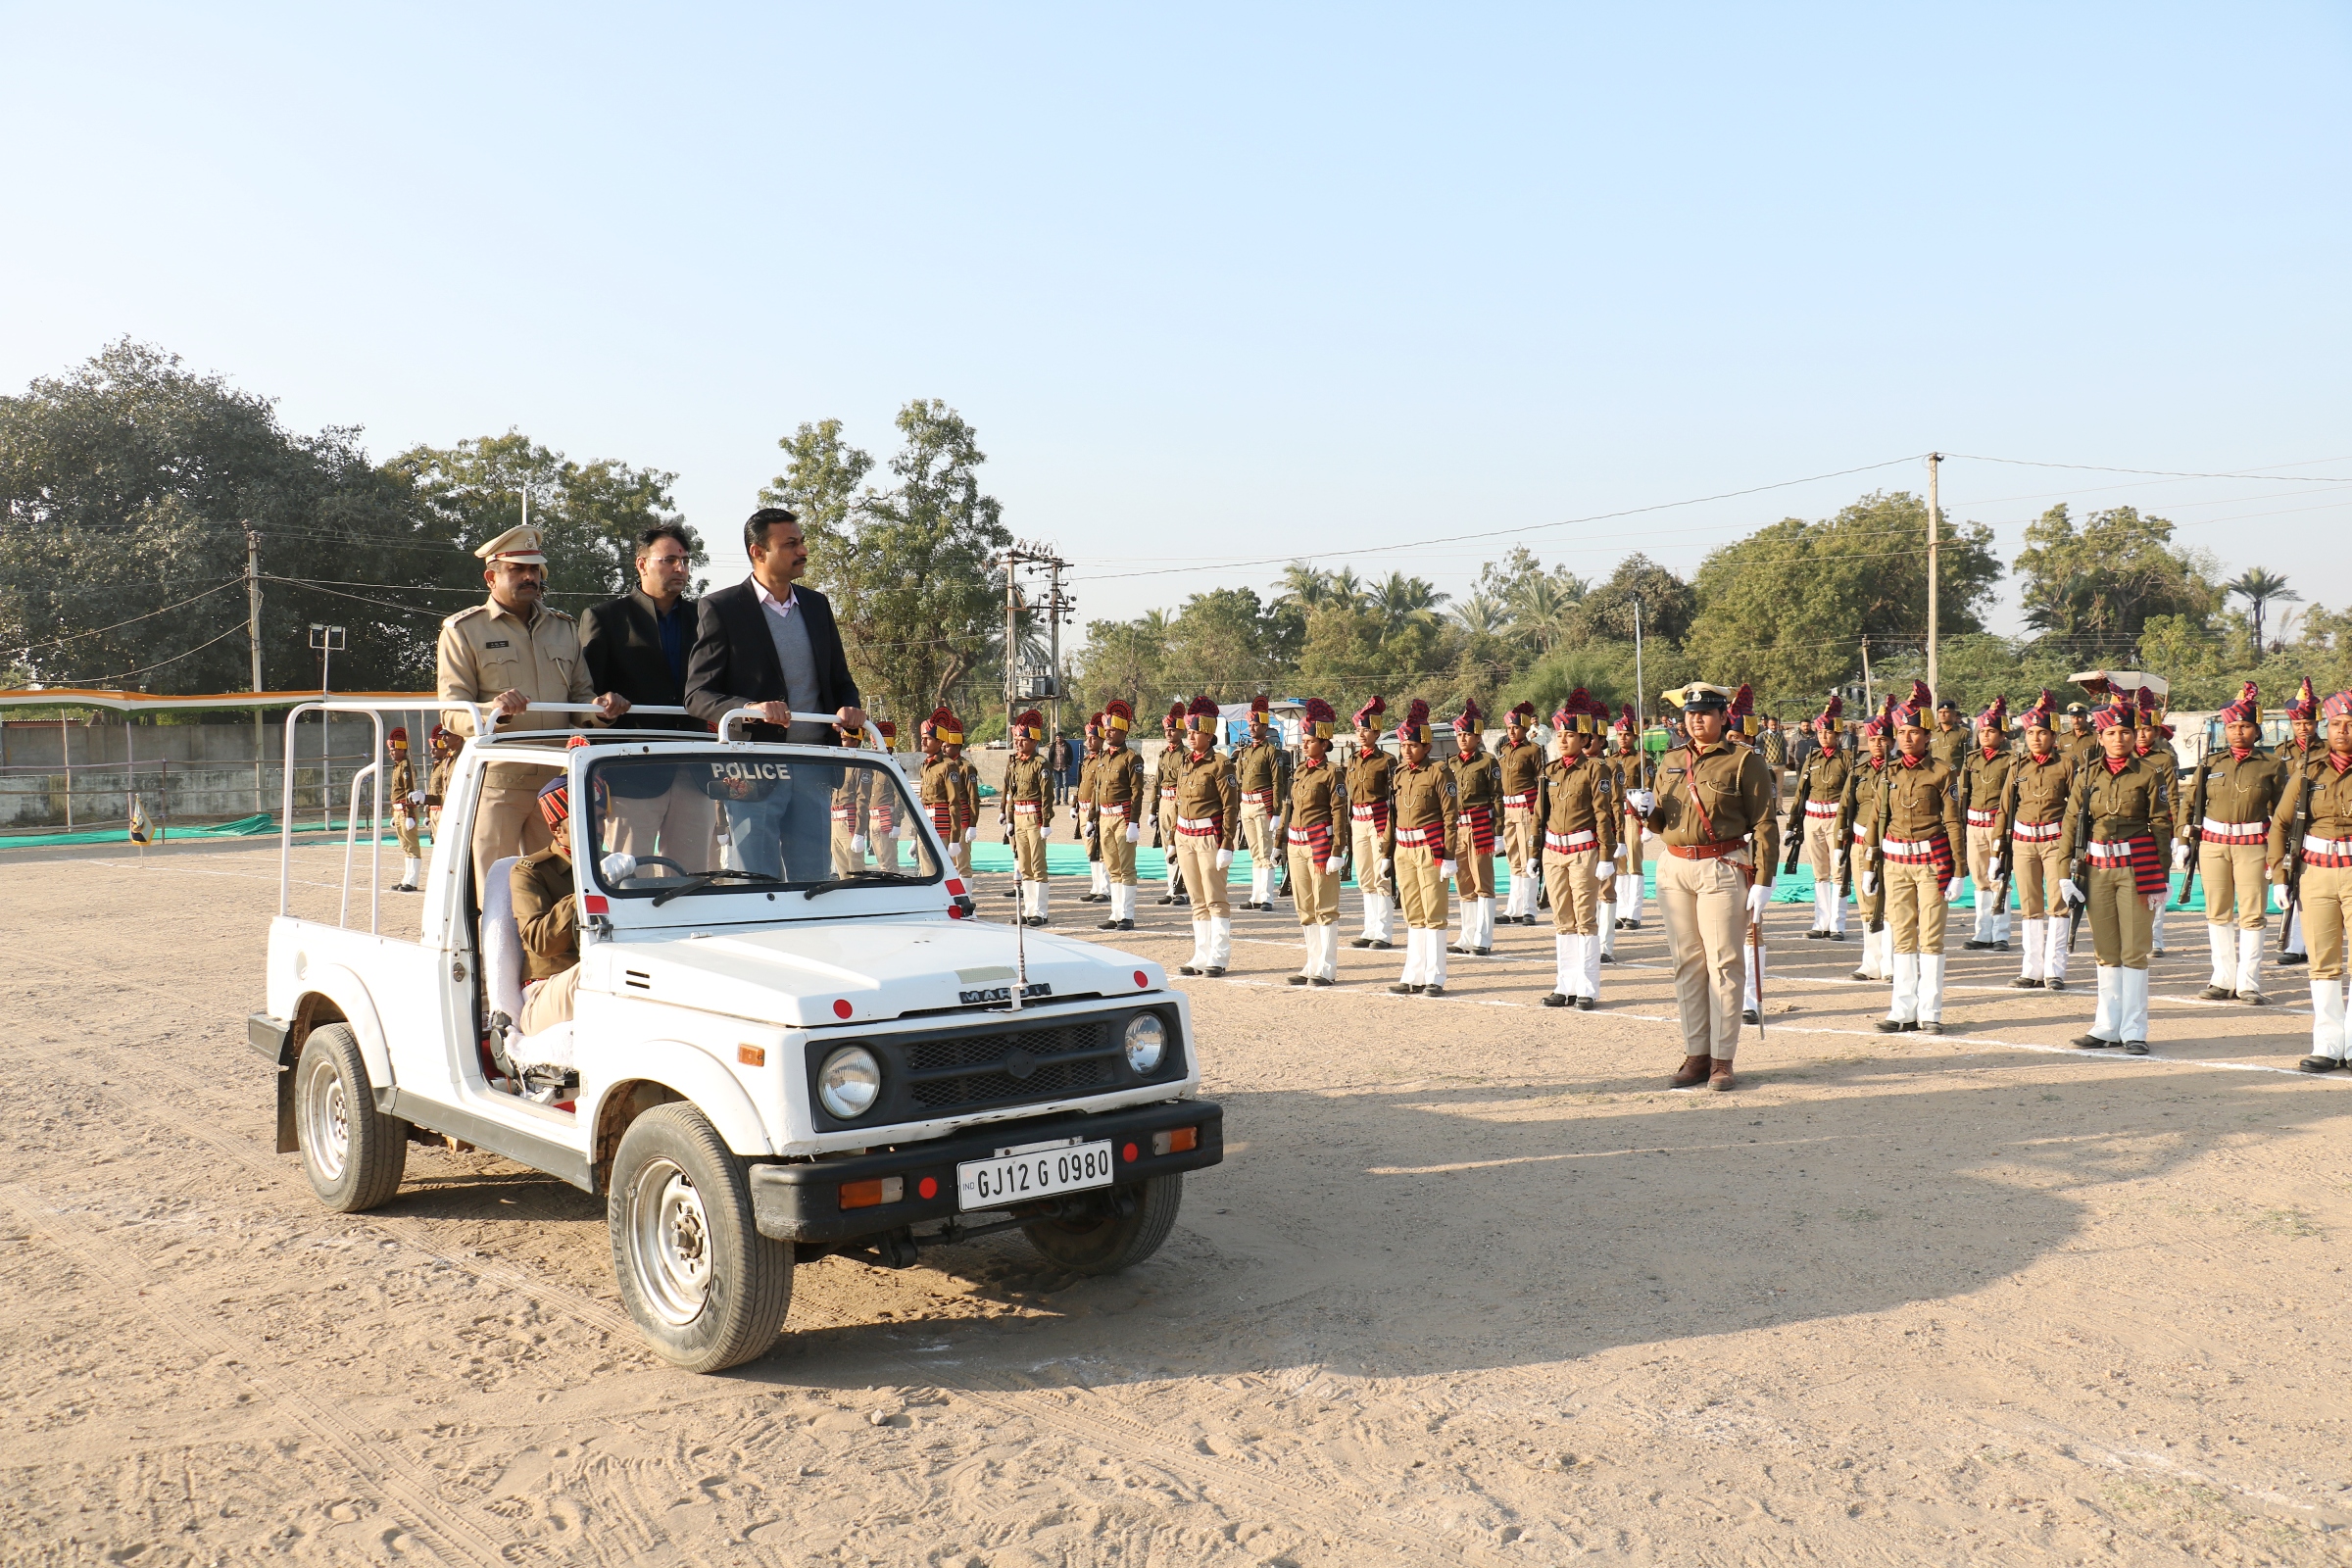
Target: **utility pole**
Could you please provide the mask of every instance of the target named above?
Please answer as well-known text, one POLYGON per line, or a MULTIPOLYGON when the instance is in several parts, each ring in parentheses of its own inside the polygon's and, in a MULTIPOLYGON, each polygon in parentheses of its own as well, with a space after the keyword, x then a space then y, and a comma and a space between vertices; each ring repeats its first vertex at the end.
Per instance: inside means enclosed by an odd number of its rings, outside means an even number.
POLYGON ((1938 681, 1938 554, 1940 527, 1938 492, 1938 468, 1941 459, 1940 454, 1932 452, 1928 457, 1928 590, 1927 681, 1931 690, 1940 698, 1941 690, 1938 681))
POLYGON ((1070 605, 1062 590, 1062 577, 1066 564, 1056 557, 1050 564, 1049 629, 1053 685, 1052 705, 1054 733, 1057 738, 1060 734, 1061 707, 1064 687, 1063 670, 1059 641, 1059 628, 1070 605))
MULTIPOLYGON (((312 622, 309 627, 311 648, 321 653, 321 697, 328 695, 332 652, 346 647, 345 627, 312 622)), ((332 789, 331 784, 331 714, 321 713, 321 786, 323 826, 331 831, 332 789)))
POLYGON ((1642 602, 1637 594, 1631 600, 1637 666, 1636 717, 1638 723, 1635 738, 1638 777, 1645 753, 1645 688, 1642 671, 1642 602))
POLYGON ((1864 721, 1876 711, 1875 697, 1872 687, 1868 635, 1864 634, 1861 639, 1861 653, 1864 692, 1864 721))
POLYGON ((1054 706, 1055 733, 1059 733, 1060 663, 1057 627, 1064 604, 1060 592, 1060 576, 1069 564, 1054 552, 1038 544, 1016 542, 1001 556, 1006 574, 1004 653, 1004 685, 1007 732, 1020 700, 1018 615, 1021 604, 1016 583, 1017 570, 1026 564, 1047 568, 1052 585, 1046 607, 1051 626, 1052 693, 1050 699, 1054 706))
MULTIPOLYGON (((246 581, 249 616, 249 647, 251 662, 251 688, 257 695, 264 690, 260 619, 262 597, 258 567, 260 539, 258 532, 248 523, 245 529, 247 547, 246 564, 246 581)), ((267 811, 265 765, 267 755, 265 712, 258 705, 254 711, 255 758, 255 808, 257 813, 267 811)))

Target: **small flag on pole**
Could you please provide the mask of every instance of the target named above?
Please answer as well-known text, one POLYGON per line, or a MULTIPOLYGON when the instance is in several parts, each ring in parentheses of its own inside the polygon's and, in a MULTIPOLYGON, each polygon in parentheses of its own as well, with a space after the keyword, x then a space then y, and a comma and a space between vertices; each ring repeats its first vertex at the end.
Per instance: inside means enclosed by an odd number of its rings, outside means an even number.
POLYGON ((152 821, 145 811, 139 796, 134 792, 129 796, 128 812, 128 840, 133 844, 145 846, 155 841, 159 836, 152 821))

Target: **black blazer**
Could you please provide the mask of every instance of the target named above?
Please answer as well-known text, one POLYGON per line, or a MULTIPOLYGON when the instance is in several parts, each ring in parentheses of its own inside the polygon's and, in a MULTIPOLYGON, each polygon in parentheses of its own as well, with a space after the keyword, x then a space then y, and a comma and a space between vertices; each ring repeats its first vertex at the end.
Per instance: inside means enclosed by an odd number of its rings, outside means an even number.
MULTIPOLYGON (((689 662, 685 703, 692 714, 716 724, 729 710, 761 702, 788 700, 784 679, 755 584, 748 580, 709 594, 698 603, 698 631, 689 662)), ((831 607, 824 595, 803 584, 795 584, 796 614, 804 615, 820 686, 815 710, 830 713, 842 708, 863 706, 849 666, 831 607)), ((776 726, 755 723, 746 727, 747 738, 781 741, 786 732, 776 726)))
MULTIPOLYGON (((588 609, 582 623, 582 653, 597 693, 615 692, 634 705, 682 706, 685 697, 662 645, 653 600, 634 586, 625 596, 588 609)), ((655 729, 692 727, 689 720, 658 715, 624 715, 618 727, 655 729)), ((680 608, 688 617, 688 652, 690 661, 699 621, 696 601, 682 599, 680 608)))

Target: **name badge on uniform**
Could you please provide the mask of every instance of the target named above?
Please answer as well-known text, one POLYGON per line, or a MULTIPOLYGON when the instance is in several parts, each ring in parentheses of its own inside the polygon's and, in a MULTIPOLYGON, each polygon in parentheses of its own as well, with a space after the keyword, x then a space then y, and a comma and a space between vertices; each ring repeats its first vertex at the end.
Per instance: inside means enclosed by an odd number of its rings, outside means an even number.
POLYGON ((493 641, 488 641, 482 644, 483 650, 498 649, 504 649, 510 647, 510 642, 504 639, 493 641))
POLYGON ((1665 769, 1667 776, 1677 776, 1681 775, 1687 771, 1683 766, 1670 766, 1665 769))

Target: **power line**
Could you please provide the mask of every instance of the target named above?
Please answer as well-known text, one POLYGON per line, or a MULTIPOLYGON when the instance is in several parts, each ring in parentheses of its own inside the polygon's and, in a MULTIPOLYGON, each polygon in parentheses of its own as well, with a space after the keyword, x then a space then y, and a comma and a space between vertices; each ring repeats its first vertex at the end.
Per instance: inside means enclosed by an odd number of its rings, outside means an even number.
POLYGON ((95 687, 110 681, 121 680, 148 673, 192 656, 244 631, 245 623, 241 619, 224 631, 195 647, 147 665, 104 675, 71 677, 49 683, 63 687, 95 687))
MULTIPOLYGON (((2246 472, 2211 472, 2151 469, 2028 460, 1951 453, 1946 457, 2005 465, 2186 479, 2252 479, 2315 483, 2345 483, 2343 476, 2303 476, 2261 470, 2246 472)), ((2341 457, 2298 462, 2278 466, 2296 466, 2350 461, 2341 457)))
POLYGON ((110 625, 74 633, 44 643, 24 646, 19 652, 29 654, 61 646, 70 642, 103 634, 178 609, 230 587, 242 586, 242 578, 235 578, 176 602, 110 625))

